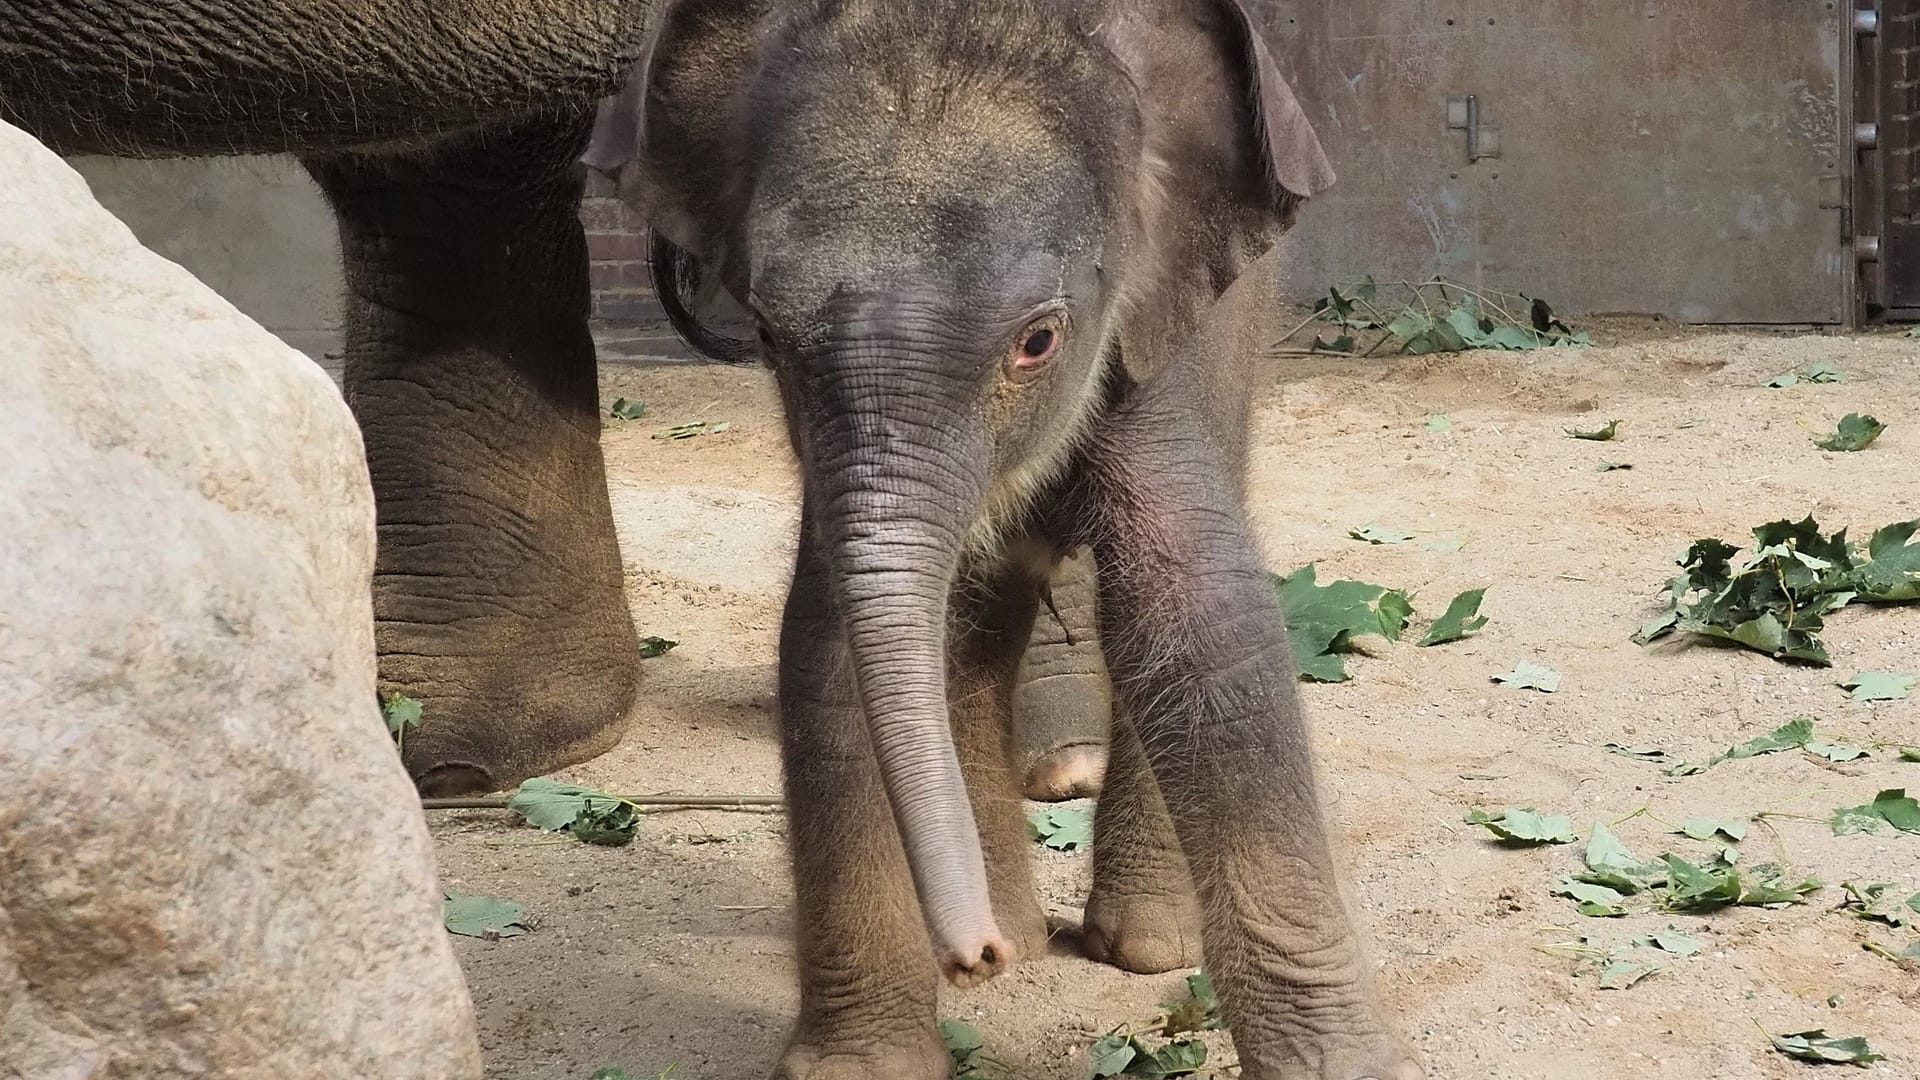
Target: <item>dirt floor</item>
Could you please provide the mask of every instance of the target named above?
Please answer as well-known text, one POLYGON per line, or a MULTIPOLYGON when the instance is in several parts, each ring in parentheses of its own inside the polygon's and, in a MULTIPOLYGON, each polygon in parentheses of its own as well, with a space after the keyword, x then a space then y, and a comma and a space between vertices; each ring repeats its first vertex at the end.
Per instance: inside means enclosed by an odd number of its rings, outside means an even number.
MULTIPOLYGON (((1866 1035, 1888 1058, 1877 1074, 1920 1077, 1920 974, 1861 948, 1868 941, 1901 950, 1918 936, 1836 913, 1842 880, 1893 881, 1920 890, 1920 835, 1833 835, 1824 821, 1771 816, 1743 841, 1743 862, 1783 861, 1830 884, 1797 908, 1590 920, 1550 890, 1580 863, 1580 846, 1507 851, 1461 819, 1468 807, 1529 806, 1571 814, 1580 830, 1645 809, 1664 821, 1782 811, 1820 818, 1892 786, 1920 790, 1920 767, 1887 752, 1839 766, 1797 752, 1733 761, 1687 779, 1601 749, 1607 742, 1654 744, 1695 760, 1808 713, 1832 739, 1920 742, 1920 699, 1857 705, 1835 683, 1859 668, 1920 672, 1920 608, 1848 608, 1829 620, 1833 669, 1787 666, 1748 650, 1629 642, 1686 544, 1705 535, 1743 542, 1756 523, 1813 512, 1825 526, 1869 530, 1920 513, 1920 341, 1898 338, 1646 332, 1597 335, 1628 343, 1588 350, 1355 360, 1277 357, 1260 386, 1253 486, 1255 528, 1275 569, 1318 561, 1321 581, 1347 576, 1416 590, 1416 629, 1460 589, 1489 585, 1482 634, 1434 649, 1370 642, 1345 685, 1303 685, 1331 821, 1387 997, 1435 1078, 1792 1077, 1813 1070, 1771 1051, 1761 1031, 1866 1035), (1608 950, 1671 924, 1707 945, 1627 990, 1600 990, 1594 965, 1546 946, 1584 938, 1608 950), (1890 425, 1875 447, 1856 455, 1821 452, 1810 441, 1856 409, 1890 425), (1565 673, 1558 694, 1509 690, 1488 679, 1526 659, 1565 673), (1847 383, 1766 390, 1766 379, 1817 360, 1842 369, 1847 383), (1410 543, 1374 547, 1347 538, 1348 528, 1370 523, 1418 534, 1410 543), (1574 441, 1562 428, 1621 419, 1617 443, 1574 441)), ((524 902, 533 931, 499 942, 456 939, 478 1006, 491 1078, 584 1080, 601 1064, 692 1080, 766 1076, 795 1007, 782 815, 698 810, 650 816, 634 845, 609 850, 549 839, 494 811, 435 815, 443 884, 524 902)), ((773 650, 799 491, 768 377, 751 369, 606 367, 602 395, 648 401, 652 418, 610 425, 605 441, 634 612, 642 631, 683 643, 649 665, 627 740, 566 778, 625 793, 777 793, 773 650), (728 420, 728 432, 671 443, 650 437, 667 424, 728 420)), ((942 1014, 976 1023, 992 1052, 1035 1080, 1084 1077, 1084 1048, 1104 1028, 1149 1018, 1182 987, 1181 975, 1134 977, 1078 958, 1063 937, 1056 951, 977 991, 946 993, 942 1014)), ((1035 848, 1049 914, 1077 923, 1090 858, 1035 848)), ((1635 854, 1707 858, 1714 851, 1641 815, 1616 827, 1635 854)))

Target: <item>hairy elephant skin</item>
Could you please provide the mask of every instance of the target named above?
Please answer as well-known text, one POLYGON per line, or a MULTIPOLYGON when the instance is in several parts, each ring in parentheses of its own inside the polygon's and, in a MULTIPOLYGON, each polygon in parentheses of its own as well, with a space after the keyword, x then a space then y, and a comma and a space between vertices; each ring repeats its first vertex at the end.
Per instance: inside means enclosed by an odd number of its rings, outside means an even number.
POLYGON ((0 760, 0 1079, 478 1080, 479 1052, 465 987, 443 929, 430 837, 378 716, 368 583, 374 560, 374 505, 354 422, 327 376, 174 265, 142 248, 89 194, 79 175, 24 133, 0 123, 0 338, 6 340, 0 482, 0 695, 11 704, 0 760), (124 408, 129 387, 138 387, 139 409, 124 408))
POLYGON ((22 124, 60 151, 162 156, 274 151, 299 153, 338 213, 345 266, 347 397, 363 429, 378 508, 379 552, 373 592, 382 686, 423 700, 423 726, 408 740, 406 764, 422 790, 445 795, 502 787, 604 751, 619 738, 638 681, 638 645, 621 593, 622 573, 598 443, 597 384, 588 320, 585 244, 576 216, 583 178, 576 160, 595 99, 613 90, 635 53, 647 4, 639 0, 270 0, 242 5, 215 0, 0 0, 0 117, 22 124))
POLYGON ((932 1020, 937 977, 968 987, 1035 949, 1039 925, 1018 830, 1019 753, 1012 718, 1021 657, 1063 557, 1087 546, 1098 568, 1092 604, 1112 689, 1113 745, 1086 936, 1096 955, 1144 971, 1205 959, 1249 1080, 1408 1080, 1421 1074, 1374 997, 1369 964, 1340 897, 1281 619, 1243 514, 1251 365, 1274 336, 1281 233, 1332 172, 1265 43, 1265 7, 1252 0, 669 0, 623 92, 602 108, 586 161, 611 173, 667 241, 753 315, 757 352, 776 374, 805 487, 800 549, 781 640, 781 717, 796 883, 801 1015, 777 1075, 795 1080, 933 1080, 948 1073, 932 1020))

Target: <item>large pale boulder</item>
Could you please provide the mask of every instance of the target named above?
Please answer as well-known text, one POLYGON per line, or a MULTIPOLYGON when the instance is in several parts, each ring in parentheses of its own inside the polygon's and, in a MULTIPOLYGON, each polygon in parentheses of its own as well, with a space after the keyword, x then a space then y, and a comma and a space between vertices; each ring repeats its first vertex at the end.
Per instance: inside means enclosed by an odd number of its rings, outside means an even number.
POLYGON ((24 133, 0 123, 0 1077, 6 1080, 475 1078, 481 1071, 470 1003, 441 925, 430 842, 414 796, 377 713, 369 583, 374 546, 372 496, 355 424, 327 376, 176 266, 142 248, 67 165, 24 133))

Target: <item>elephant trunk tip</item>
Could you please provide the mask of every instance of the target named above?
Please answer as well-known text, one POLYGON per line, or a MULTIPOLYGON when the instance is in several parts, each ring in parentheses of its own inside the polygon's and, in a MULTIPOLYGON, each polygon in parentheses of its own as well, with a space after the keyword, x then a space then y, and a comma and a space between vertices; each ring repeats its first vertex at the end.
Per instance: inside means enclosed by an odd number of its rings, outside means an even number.
POLYGON ((984 928, 952 935, 935 927, 936 960, 944 977, 956 987, 969 988, 983 984, 1006 970, 1014 959, 1014 949, 988 915, 984 928))

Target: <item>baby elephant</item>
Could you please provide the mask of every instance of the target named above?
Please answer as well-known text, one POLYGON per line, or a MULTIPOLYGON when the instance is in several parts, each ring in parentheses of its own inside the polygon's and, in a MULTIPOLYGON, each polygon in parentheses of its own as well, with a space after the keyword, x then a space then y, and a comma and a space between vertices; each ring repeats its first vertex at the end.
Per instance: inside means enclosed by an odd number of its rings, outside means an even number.
POLYGON ((619 176, 624 196, 754 317, 758 351, 777 376, 805 487, 800 544, 780 642, 780 712, 795 873, 802 1011, 778 1075, 809 1080, 932 1080, 950 1069, 934 1024, 938 975, 971 986, 1045 947, 1010 754, 1009 711, 1017 669, 1056 559, 1085 544, 1098 560, 1098 627, 1115 693, 1111 762, 1099 814, 1085 936, 1094 955, 1138 972, 1206 962, 1250 1080, 1407 1080, 1421 1074, 1374 999, 1363 949, 1339 898, 1280 615, 1242 512, 1251 365, 1277 332, 1278 240, 1301 200, 1332 181, 1329 166, 1271 56, 1252 0, 668 0, 623 95, 604 107, 587 162, 619 176))

